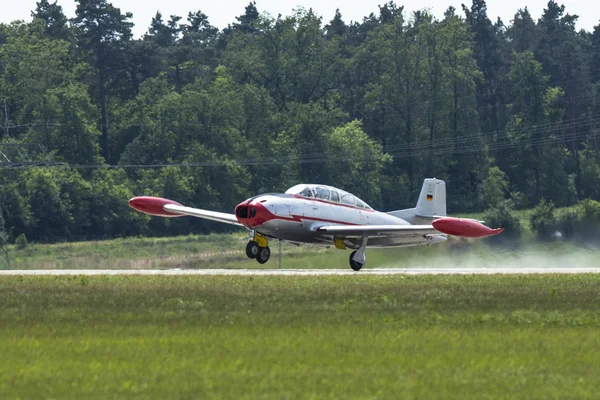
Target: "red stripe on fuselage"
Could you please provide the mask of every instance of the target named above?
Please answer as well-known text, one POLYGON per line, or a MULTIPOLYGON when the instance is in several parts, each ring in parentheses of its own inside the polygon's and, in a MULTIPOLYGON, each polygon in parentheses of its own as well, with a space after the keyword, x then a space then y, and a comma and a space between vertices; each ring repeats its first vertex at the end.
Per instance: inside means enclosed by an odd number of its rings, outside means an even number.
POLYGON ((275 215, 271 213, 265 209, 266 212, 257 212, 256 218, 247 219, 244 221, 246 226, 250 228, 255 228, 261 226, 270 221, 275 220, 291 221, 301 223, 305 221, 312 221, 328 223, 334 224, 356 226, 362 225, 348 222, 326 219, 316 217, 302 216, 293 214, 289 217, 275 215))
POLYGON ((314 201, 331 205, 336 206, 340 206, 353 209, 360 211, 370 212, 374 212, 376 211, 372 209, 362 208, 354 206, 341 203, 335 202, 330 201, 316 198, 306 197, 298 195, 292 195, 297 198, 305 200, 314 201))
POLYGON ((305 220, 312 221, 328 223, 343 225, 358 226, 362 224, 358 224, 334 220, 318 218, 316 217, 309 217, 297 215, 292 214, 289 218, 287 217, 275 215, 270 213, 270 215, 261 215, 251 219, 246 220, 246 225, 250 228, 255 228, 261 226, 266 223, 273 220, 278 220, 291 221, 301 223, 305 221, 305 220))
POLYGON ((314 217, 309 217, 303 216, 293 215, 294 219, 299 218, 297 219, 304 220, 308 220, 322 222, 339 224, 344 225, 359 226, 362 224, 358 224, 352 223, 333 220, 325 219, 314 217))

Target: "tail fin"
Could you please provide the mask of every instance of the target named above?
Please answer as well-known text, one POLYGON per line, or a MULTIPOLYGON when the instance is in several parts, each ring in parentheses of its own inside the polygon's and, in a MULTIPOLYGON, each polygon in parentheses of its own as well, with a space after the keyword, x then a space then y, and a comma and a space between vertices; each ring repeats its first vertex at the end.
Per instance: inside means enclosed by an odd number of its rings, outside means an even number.
POLYGON ((427 178, 424 181, 416 207, 408 209, 388 212, 391 215, 403 219, 412 224, 418 224, 429 223, 431 219, 446 216, 446 192, 445 181, 433 178, 427 178))
POLYGON ((426 178, 424 181, 415 210, 416 216, 430 218, 443 216, 447 216, 446 209, 446 190, 445 181, 433 178, 426 178))

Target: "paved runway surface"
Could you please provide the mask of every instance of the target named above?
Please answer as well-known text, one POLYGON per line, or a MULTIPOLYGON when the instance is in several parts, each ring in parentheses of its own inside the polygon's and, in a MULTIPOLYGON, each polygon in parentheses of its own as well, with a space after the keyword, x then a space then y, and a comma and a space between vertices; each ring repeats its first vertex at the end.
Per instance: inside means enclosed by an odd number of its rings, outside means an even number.
POLYGON ((569 274, 600 273, 600 268, 545 268, 541 267, 531 268, 516 268, 396 268, 364 269, 358 272, 347 269, 299 269, 293 270, 287 269, 212 269, 190 270, 173 269, 165 270, 4 270, 0 271, 0 276, 17 275, 50 275, 54 276, 65 275, 197 275, 249 276, 297 276, 366 275, 437 275, 504 274, 543 274, 548 273, 569 274))

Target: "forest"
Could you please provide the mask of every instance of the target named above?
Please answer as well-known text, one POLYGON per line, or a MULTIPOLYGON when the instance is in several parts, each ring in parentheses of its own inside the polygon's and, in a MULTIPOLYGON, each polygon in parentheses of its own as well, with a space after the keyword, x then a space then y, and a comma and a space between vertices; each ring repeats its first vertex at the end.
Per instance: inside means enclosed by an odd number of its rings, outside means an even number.
POLYGON ((242 200, 258 193, 282 191, 300 182, 331 184, 356 194, 376 209, 389 210, 413 206, 424 177, 444 178, 448 188, 448 213, 478 212, 500 206, 526 210, 546 201, 561 208, 587 199, 600 200, 600 150, 598 142, 600 101, 600 24, 591 32, 576 29, 577 16, 569 14, 563 5, 550 0, 536 22, 527 8, 518 9, 511 21, 489 19, 485 0, 473 0, 458 10, 450 6, 440 20, 425 10, 409 13, 391 0, 359 22, 346 22, 340 9, 329 22, 309 9, 297 8, 286 16, 272 16, 249 3, 232 24, 219 31, 201 10, 193 10, 186 16, 156 14, 142 38, 132 38, 132 14, 113 6, 108 0, 77 0, 76 15, 69 20, 56 2, 40 0, 29 20, 0 25, 0 230, 10 242, 23 233, 29 240, 49 242, 141 235, 151 236, 209 232, 228 229, 205 220, 151 218, 130 209, 126 200, 135 195, 158 195, 195 207, 229 211, 242 200))

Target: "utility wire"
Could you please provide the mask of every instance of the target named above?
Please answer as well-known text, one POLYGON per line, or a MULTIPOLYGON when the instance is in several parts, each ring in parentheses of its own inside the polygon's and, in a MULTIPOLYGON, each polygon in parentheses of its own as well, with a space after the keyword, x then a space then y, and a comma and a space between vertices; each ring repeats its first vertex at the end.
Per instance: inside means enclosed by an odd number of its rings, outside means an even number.
MULTIPOLYGON (((486 133, 447 138, 436 139, 432 142, 426 141, 420 141, 388 145, 383 148, 384 152, 397 159, 427 156, 438 156, 510 149, 522 146, 532 146, 553 143, 562 143, 569 140, 597 138, 600 134, 598 131, 588 132, 580 132, 584 128, 593 128, 596 124, 600 124, 600 116, 576 118, 555 123, 547 123, 528 127, 523 129, 491 131, 486 133), (496 141, 487 143, 494 136, 496 141)), ((349 159, 350 154, 329 154, 322 152, 295 155, 284 157, 273 157, 200 162, 155 163, 151 164, 120 164, 115 165, 103 164, 70 164, 49 160, 43 150, 46 160, 13 162, 3 153, 5 160, 0 160, 0 168, 54 167, 58 166, 76 169, 102 169, 121 168, 125 169, 179 167, 215 167, 235 164, 248 166, 263 165, 279 165, 289 163, 307 164, 345 161, 349 159)), ((0 152, 3 147, 18 150, 22 147, 36 148, 41 146, 34 144, 23 144, 9 143, 0 145, 0 152)), ((377 163, 378 159, 367 156, 361 157, 361 161, 377 163)))

